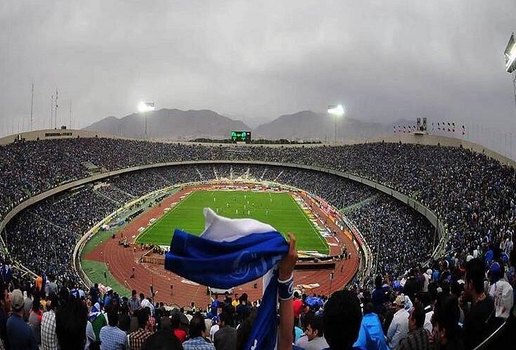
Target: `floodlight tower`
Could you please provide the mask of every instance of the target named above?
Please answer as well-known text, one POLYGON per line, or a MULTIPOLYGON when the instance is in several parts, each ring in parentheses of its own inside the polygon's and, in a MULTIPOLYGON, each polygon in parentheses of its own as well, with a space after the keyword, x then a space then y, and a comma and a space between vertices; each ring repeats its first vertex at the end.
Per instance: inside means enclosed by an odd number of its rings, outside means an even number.
POLYGON ((155 107, 154 102, 143 102, 143 101, 138 104, 138 111, 143 114, 144 118, 144 135, 146 141, 148 139, 147 126, 147 112, 156 110, 155 109, 155 107))
POLYGON ((505 58, 506 70, 508 73, 512 74, 515 103, 516 107, 516 42, 514 37, 514 33, 512 33, 504 53, 505 58))
POLYGON ((335 146, 337 143, 337 118, 338 118, 342 117, 345 113, 344 107, 340 104, 338 105, 332 105, 328 106, 328 114, 332 115, 334 118, 334 140, 335 146))

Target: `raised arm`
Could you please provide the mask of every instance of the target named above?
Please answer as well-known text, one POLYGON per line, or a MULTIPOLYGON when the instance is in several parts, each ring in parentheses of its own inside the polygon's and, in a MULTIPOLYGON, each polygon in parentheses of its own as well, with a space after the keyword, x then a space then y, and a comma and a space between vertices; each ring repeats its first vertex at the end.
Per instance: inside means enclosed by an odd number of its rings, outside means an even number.
POLYGON ((288 233, 289 243, 289 252, 282 260, 279 265, 279 274, 278 279, 280 283, 280 305, 279 309, 280 319, 279 331, 278 350, 288 350, 292 349, 294 320, 293 301, 293 272, 298 256, 296 249, 296 238, 292 233, 288 233))

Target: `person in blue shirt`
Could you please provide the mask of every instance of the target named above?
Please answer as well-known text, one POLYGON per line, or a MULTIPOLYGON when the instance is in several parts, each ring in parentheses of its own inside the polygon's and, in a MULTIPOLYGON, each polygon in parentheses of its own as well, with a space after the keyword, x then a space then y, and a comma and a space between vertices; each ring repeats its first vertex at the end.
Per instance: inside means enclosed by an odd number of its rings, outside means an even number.
POLYGON ((388 285, 383 283, 383 279, 381 275, 377 275, 375 279, 375 288, 371 295, 372 301, 374 307, 374 311, 378 314, 384 313, 385 311, 384 303, 389 301, 389 293, 390 289, 388 285))
POLYGON ((381 323, 378 315, 373 312, 373 303, 369 302, 364 305, 363 311, 364 315, 363 315, 359 332, 358 338, 352 346, 357 349, 370 350, 376 349, 377 350, 390 350, 386 343, 381 323))

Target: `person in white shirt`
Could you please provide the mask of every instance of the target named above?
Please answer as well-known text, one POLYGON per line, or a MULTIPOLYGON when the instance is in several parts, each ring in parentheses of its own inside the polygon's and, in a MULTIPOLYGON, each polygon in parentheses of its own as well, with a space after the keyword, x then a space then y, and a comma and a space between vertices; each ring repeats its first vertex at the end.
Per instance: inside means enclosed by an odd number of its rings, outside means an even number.
POLYGON ((398 346, 400 341, 407 336, 409 331, 408 322, 409 313, 405 308, 405 296, 401 293, 394 302, 394 306, 396 307, 397 311, 396 311, 389 327, 387 333, 386 339, 390 348, 394 350, 398 346))
POLYGON ((479 255, 479 251, 480 247, 478 245, 477 248, 473 250, 473 258, 477 258, 479 255))
POLYGON ((509 282, 508 282, 503 278, 504 274, 503 267, 498 262, 494 262, 491 266, 489 272, 489 277, 492 283, 489 289, 489 293, 494 300, 495 308, 495 317, 500 318, 506 319, 509 317, 510 311, 513 305, 514 300, 513 289, 509 282))
POLYGON ((510 236, 508 236, 505 242, 504 252, 508 255, 510 255, 510 254, 513 249, 513 242, 510 236))
POLYGON ((210 329, 210 339, 213 343, 214 339, 214 337, 215 333, 219 330, 219 326, 218 321, 219 323, 219 318, 218 316, 214 316, 212 319, 212 325, 210 329))
POLYGON ((320 350, 328 348, 329 346, 324 337, 323 330, 323 322, 322 317, 313 315, 306 320, 306 328, 305 333, 307 337, 308 341, 303 348, 306 350, 320 350))
POLYGON ((145 307, 149 307, 151 314, 151 316, 154 316, 154 306, 150 301, 149 299, 144 297, 143 293, 140 293, 141 304, 141 308, 144 309, 145 307))
POLYGON ((432 277, 432 269, 427 269, 425 273, 423 275, 424 279, 423 288, 423 292, 428 292, 428 286, 430 281, 432 277))

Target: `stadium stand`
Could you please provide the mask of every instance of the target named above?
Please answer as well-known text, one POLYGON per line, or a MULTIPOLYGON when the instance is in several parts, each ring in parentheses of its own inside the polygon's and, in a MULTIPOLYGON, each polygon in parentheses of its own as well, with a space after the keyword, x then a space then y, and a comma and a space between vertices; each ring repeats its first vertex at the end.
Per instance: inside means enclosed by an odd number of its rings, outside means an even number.
MULTIPOLYGON (((474 348, 503 324, 480 348, 485 349, 508 340, 514 333, 515 316, 513 301, 516 278, 513 242, 516 213, 516 180, 514 170, 484 155, 459 148, 405 144, 379 143, 332 147, 254 147, 252 152, 234 152, 232 147, 177 144, 165 144, 136 141, 93 138, 19 143, 0 147, 0 213, 2 217, 27 198, 72 181, 90 176, 93 168, 108 171, 160 163, 204 160, 209 161, 229 160, 271 162, 277 165, 232 165, 214 164, 184 165, 143 170, 104 180, 107 186, 94 187, 89 185, 33 205, 12 220, 4 233, 11 256, 35 272, 45 268, 47 274, 58 279, 60 285, 78 282, 70 269, 70 255, 76 241, 88 228, 118 207, 120 203, 159 188, 183 182, 204 181, 222 177, 250 177, 283 183, 307 190, 325 199, 348 215, 366 237, 378 259, 374 289, 362 284, 351 286, 363 305, 371 304, 390 345, 404 346, 420 333, 442 345, 454 344, 459 348, 474 348), (280 167, 278 163, 318 166, 325 169, 341 171, 374 181, 405 194, 431 209, 444 223, 448 240, 444 256, 436 261, 429 258, 434 245, 433 229, 421 216, 394 199, 377 193, 369 188, 329 174, 280 167), (405 332, 395 337, 391 330, 394 324, 406 321, 405 332), (420 301, 426 314, 423 324, 412 307, 420 301), (444 328, 448 337, 437 337, 444 328), (484 326, 482 334, 476 331, 480 324, 484 326), (462 335, 475 334, 475 338, 462 335)), ((331 312, 324 310, 326 299, 323 295, 317 303, 305 295, 301 299, 307 307, 295 318, 304 327, 312 327, 311 314, 330 314, 353 297, 346 294, 330 298, 331 312)), ((10 285, 37 292, 34 301, 41 295, 41 282, 48 278, 42 276, 29 286, 21 285, 19 277, 5 272, 11 267, 7 259, 2 266, 2 280, 10 285)), ((61 292, 56 318, 64 313, 82 314, 69 295, 82 297, 74 288, 61 292)), ((104 309, 120 314, 126 300, 102 290, 104 309)), ((19 298, 15 292, 11 301, 12 310, 16 315, 19 298)), ((149 321, 148 332, 159 336, 158 327, 149 321)), ((8 331, 4 334, 0 323, 0 336, 4 344, 9 343, 8 331)), ((227 300, 222 309, 236 314, 227 300)), ((301 338, 296 343, 302 347, 309 340, 301 338)), ((0 320, 8 320, 4 306, 0 320)), ((42 342, 46 342, 43 330, 47 324, 42 322, 42 342)), ((167 311, 159 305, 160 315, 167 315, 167 311)), ((55 329, 46 335, 63 334, 55 329)), ((155 312, 150 318, 161 323, 155 312)), ((212 310, 203 310, 208 319, 212 310)), ((330 331, 327 342, 333 347, 330 331)), ((229 321, 221 327, 237 325, 229 321)))

